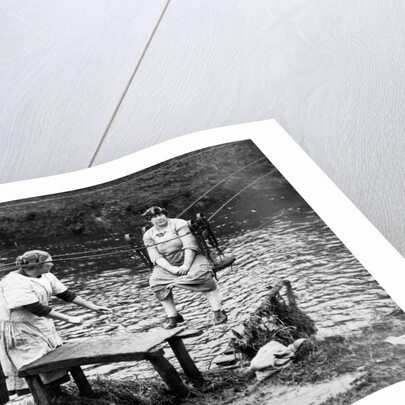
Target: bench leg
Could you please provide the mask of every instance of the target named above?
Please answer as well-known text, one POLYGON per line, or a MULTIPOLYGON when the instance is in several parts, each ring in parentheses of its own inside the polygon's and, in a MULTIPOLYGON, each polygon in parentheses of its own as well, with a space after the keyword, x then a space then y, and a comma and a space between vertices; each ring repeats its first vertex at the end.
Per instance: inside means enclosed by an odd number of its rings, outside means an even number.
POLYGON ((147 354, 146 359, 149 360, 155 369, 159 374, 164 381, 174 393, 181 397, 186 397, 189 392, 187 388, 183 383, 180 377, 174 367, 170 363, 163 355, 154 353, 152 354, 147 354))
POLYGON ((190 356, 188 351, 185 346, 181 338, 174 337, 167 340, 170 346, 177 358, 186 375, 192 380, 199 383, 203 383, 204 379, 201 373, 196 366, 193 360, 190 356))
POLYGON ((0 365, 0 404, 4 405, 5 404, 9 402, 9 396, 7 387, 6 382, 5 376, 2 369, 1 364, 0 365))
POLYGON ((71 374, 75 382, 79 389, 80 395, 82 396, 88 397, 92 397, 96 396, 88 381, 85 375, 80 366, 70 367, 69 371, 71 374))
POLYGON ((38 405, 50 405, 52 404, 51 399, 39 376, 37 375, 33 375, 35 376, 29 376, 25 377, 25 379, 28 385, 35 402, 38 405))

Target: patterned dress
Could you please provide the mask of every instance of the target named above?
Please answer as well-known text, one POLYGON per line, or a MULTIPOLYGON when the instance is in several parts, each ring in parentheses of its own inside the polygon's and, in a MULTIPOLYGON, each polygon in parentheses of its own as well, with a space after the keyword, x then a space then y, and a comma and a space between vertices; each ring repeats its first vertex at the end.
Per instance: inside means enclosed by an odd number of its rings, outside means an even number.
MULTIPOLYGON (((17 373, 21 367, 30 363, 63 344, 57 333, 52 319, 36 316, 22 306, 38 302, 47 306, 51 296, 66 291, 67 287, 52 274, 47 273, 38 278, 31 278, 17 272, 8 273, 0 282, 0 363, 6 376, 7 387, 9 391, 21 390, 27 387, 24 379, 18 378, 17 373)), ((48 373, 40 376, 45 384, 61 377, 65 372, 59 373, 48 373)))
POLYGON ((150 281, 150 285, 152 290, 156 295, 159 300, 165 300, 174 287, 178 287, 194 291, 211 291, 216 290, 217 286, 213 278, 212 266, 204 255, 200 254, 197 242, 191 233, 186 221, 181 219, 168 219, 168 224, 163 230, 153 227, 144 233, 144 242, 151 260, 155 264, 150 281), (161 257, 165 258, 171 265, 180 266, 184 263, 184 249, 190 249, 196 252, 192 265, 189 271, 186 275, 179 276, 173 274, 156 264, 156 260, 161 257))

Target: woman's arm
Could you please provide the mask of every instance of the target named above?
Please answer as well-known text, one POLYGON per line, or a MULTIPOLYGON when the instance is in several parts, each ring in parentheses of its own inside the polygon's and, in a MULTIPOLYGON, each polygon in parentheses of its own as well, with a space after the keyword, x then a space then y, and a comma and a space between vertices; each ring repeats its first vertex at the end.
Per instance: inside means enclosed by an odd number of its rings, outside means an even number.
POLYGON ((61 320, 66 322, 75 324, 79 324, 83 323, 83 319, 80 317, 72 317, 56 311, 47 305, 42 304, 38 301, 33 303, 22 306, 30 312, 35 315, 41 317, 45 317, 53 319, 61 320))
MULTIPOLYGON (((70 316, 60 312, 56 311, 49 306, 41 303, 37 301, 37 302, 30 304, 24 306, 24 308, 33 314, 40 317, 45 317, 58 320, 64 321, 69 323, 78 324, 83 324, 83 318, 76 316, 70 316)), ((93 304, 94 308, 93 310, 102 311, 104 307, 100 307, 93 304)), ((89 304, 88 302, 78 297, 74 299, 79 298, 79 301, 83 301, 87 304, 89 304)), ((109 311, 107 308, 104 309, 109 311)))
POLYGON ((163 257, 159 257, 159 258, 155 260, 155 263, 164 269, 175 275, 178 275, 179 273, 178 271, 180 267, 172 265, 163 257))
POLYGON ((194 260, 196 253, 196 251, 191 249, 184 249, 184 261, 183 265, 179 266, 178 269, 178 274, 181 275, 185 275, 190 269, 194 260))
POLYGON ((97 305, 80 297, 74 292, 68 289, 63 292, 55 295, 57 297, 67 302, 72 302, 77 305, 98 312, 111 312, 111 310, 106 307, 97 305))
POLYGON ((45 317, 49 318, 63 321, 69 323, 76 324, 78 325, 83 323, 83 318, 76 316, 69 316, 54 310, 55 309, 51 309, 51 310, 45 317))
POLYGON ((71 302, 77 305, 91 310, 97 312, 112 312, 110 309, 104 306, 100 306, 93 303, 84 299, 79 296, 76 296, 71 302))

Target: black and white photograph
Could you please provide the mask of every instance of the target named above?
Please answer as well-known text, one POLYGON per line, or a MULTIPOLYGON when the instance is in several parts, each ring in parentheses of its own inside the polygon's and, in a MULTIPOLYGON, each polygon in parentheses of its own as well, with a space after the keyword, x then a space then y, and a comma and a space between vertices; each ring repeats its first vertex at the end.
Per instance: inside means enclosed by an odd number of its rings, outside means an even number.
POLYGON ((0 405, 382 405, 405 405, 405 162, 405 0, 59 0, 3 0, 0 9, 0 405))
POLYGON ((0 364, 0 404, 154 404, 231 404, 336 405, 353 404, 375 392, 405 379, 405 315, 398 305, 254 142, 249 139, 215 145, 192 151, 113 180, 84 188, 43 195, 0 203, 0 364))

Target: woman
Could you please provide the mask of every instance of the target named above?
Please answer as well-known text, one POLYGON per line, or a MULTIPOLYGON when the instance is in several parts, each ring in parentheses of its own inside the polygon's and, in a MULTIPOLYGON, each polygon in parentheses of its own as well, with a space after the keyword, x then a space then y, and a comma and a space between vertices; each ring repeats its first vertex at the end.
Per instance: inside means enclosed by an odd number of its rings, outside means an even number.
MULTIPOLYGON (((81 298, 71 291, 49 271, 53 266, 51 255, 45 251, 37 250, 31 250, 16 258, 18 270, 8 273, 0 282, 0 360, 6 379, 8 390, 19 395, 27 394, 29 391, 24 379, 18 378, 17 373, 21 367, 34 361, 63 344, 55 329, 52 318, 76 325, 83 323, 83 318, 76 316, 71 316, 56 311, 48 306, 52 294, 63 300, 91 310, 97 312, 111 311, 108 308, 94 304, 81 298)), ((60 392, 59 384, 68 380, 67 374, 64 370, 58 373, 54 372, 41 375, 43 383, 48 385, 55 393, 60 392)))
POLYGON ((200 254, 197 242, 191 233, 185 220, 168 218, 166 209, 154 206, 141 215, 151 222, 153 227, 145 232, 143 240, 154 267, 150 282, 151 289, 160 301, 168 317, 164 326, 167 330, 176 327, 178 323, 184 321, 183 317, 176 311, 172 290, 175 286, 189 290, 203 292, 209 302, 214 313, 215 323, 219 324, 227 322, 227 316, 222 307, 221 302, 213 276, 211 265, 205 256, 200 254))

